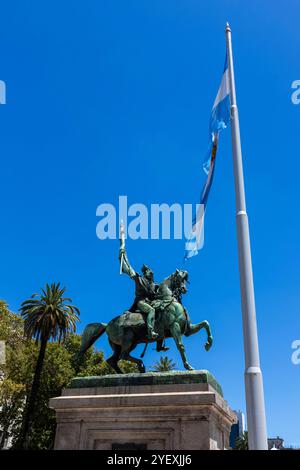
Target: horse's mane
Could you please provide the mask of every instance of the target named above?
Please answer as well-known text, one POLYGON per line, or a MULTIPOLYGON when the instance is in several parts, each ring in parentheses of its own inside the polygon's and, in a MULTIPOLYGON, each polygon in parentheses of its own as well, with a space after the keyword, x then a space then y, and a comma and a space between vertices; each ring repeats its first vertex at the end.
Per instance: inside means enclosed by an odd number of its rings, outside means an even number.
POLYGON ((184 272, 183 271, 177 270, 167 277, 159 284, 158 291, 162 291, 165 287, 169 290, 171 295, 172 295, 181 303, 182 292, 181 292, 180 288, 184 280, 182 276, 180 275, 184 272))

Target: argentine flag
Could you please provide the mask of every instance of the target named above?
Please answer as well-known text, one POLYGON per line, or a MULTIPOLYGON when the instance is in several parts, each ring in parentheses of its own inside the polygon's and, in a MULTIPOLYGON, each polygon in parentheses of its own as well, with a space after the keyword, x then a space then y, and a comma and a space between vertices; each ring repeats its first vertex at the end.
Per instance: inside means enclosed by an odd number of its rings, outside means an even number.
POLYGON ((198 254, 199 250, 204 246, 204 217, 208 198, 213 179, 215 166, 215 162, 218 145, 219 134, 226 127, 230 117, 229 83, 229 78, 227 56, 226 56, 224 70, 220 86, 212 108, 209 126, 209 148, 203 164, 203 169, 206 175, 206 179, 201 193, 200 202, 197 207, 197 212, 194 218, 191 232, 189 237, 186 241, 185 248, 185 259, 187 259, 198 254))

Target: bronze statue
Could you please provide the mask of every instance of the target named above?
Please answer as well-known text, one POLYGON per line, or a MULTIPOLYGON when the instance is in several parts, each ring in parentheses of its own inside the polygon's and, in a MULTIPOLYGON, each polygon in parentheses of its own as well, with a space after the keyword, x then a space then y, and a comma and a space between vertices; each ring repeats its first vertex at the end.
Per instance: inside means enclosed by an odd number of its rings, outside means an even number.
POLYGON ((157 341, 157 351, 169 349, 163 346, 163 341, 167 338, 173 337, 182 359, 184 367, 189 370, 193 369, 187 360, 181 335, 188 336, 196 333, 203 328, 207 331, 207 341, 204 348, 209 351, 213 340, 209 323, 206 320, 196 324, 192 324, 186 310, 182 304, 182 296, 187 292, 188 272, 178 269, 158 285, 155 284, 152 271, 145 264, 142 270, 143 276, 139 274, 131 267, 126 254, 124 240, 121 229, 120 260, 121 264, 120 271, 125 273, 135 280, 136 289, 134 302, 131 308, 113 319, 108 323, 94 323, 87 325, 83 333, 81 349, 79 355, 84 354, 105 331, 108 336, 110 345, 113 350, 113 354, 106 362, 118 373, 122 373, 117 362, 122 359, 136 363, 140 372, 145 372, 143 361, 130 355, 137 345, 142 343, 146 344, 157 341))
POLYGON ((135 282, 135 298, 132 306, 130 307, 129 311, 133 312, 138 311, 145 314, 147 319, 146 320, 148 332, 147 335, 149 339, 158 339, 158 334, 154 331, 155 309, 151 305, 151 301, 153 301, 155 296, 155 292, 158 286, 154 282, 154 278, 153 271, 145 265, 142 266, 143 277, 133 269, 129 262, 125 249, 121 247, 120 249, 119 256, 121 263, 121 268, 122 272, 130 276, 135 282))

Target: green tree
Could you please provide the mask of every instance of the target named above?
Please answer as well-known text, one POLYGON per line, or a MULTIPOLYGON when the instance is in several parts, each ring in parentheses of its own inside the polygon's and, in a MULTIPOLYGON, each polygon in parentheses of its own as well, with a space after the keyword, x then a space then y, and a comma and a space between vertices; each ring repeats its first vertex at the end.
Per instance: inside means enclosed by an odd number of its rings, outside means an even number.
MULTIPOLYGON (((49 408, 49 398, 61 395, 62 388, 66 387, 68 383, 74 375, 74 370, 71 364, 71 355, 63 346, 57 342, 53 342, 48 344, 45 355, 43 367, 41 375, 39 388, 36 399, 35 405, 35 412, 31 423, 29 445, 30 449, 48 449, 53 448, 56 426, 55 411, 49 408)), ((39 352, 38 348, 35 348, 35 354, 31 362, 30 370, 34 372, 36 360, 39 352)))
POLYGON ((171 359, 166 356, 162 357, 160 357, 160 360, 155 363, 151 368, 153 371, 158 372, 164 372, 173 370, 176 368, 176 364, 171 359))
POLYGON ((27 338, 33 338, 40 343, 39 352, 36 363, 34 375, 31 390, 27 397, 21 432, 17 446, 26 449, 29 447, 29 438, 31 425, 34 413, 35 403, 37 399, 39 386, 47 344, 50 339, 55 340, 59 343, 65 339, 66 335, 70 332, 75 331, 79 313, 79 309, 71 304, 72 300, 64 296, 66 288, 60 288, 60 283, 46 284, 45 289, 41 289, 41 293, 33 294, 29 300, 25 300, 22 304, 20 310, 24 320, 24 331, 27 338))
MULTIPOLYGON (((60 396, 63 388, 67 387, 71 379, 76 376, 99 375, 114 373, 105 361, 103 353, 91 347, 78 364, 75 359, 81 345, 81 334, 70 333, 63 343, 53 342, 48 343, 46 350, 35 407, 35 411, 32 419, 29 444, 30 449, 51 449, 54 443, 56 422, 54 410, 49 409, 49 399, 56 396, 60 396)), ((32 339, 25 339, 23 334, 24 328, 24 320, 20 315, 10 312, 4 302, 0 303, 0 340, 4 340, 7 344, 6 351, 6 363, 0 366, 0 409, 0 429, 5 431, 5 437, 2 431, 2 447, 7 436, 12 438, 14 447, 18 444, 26 399, 30 393, 40 346, 32 339)), ((123 372, 137 372, 136 365, 126 361, 120 361, 123 372)))
POLYGON ((13 347, 17 344, 19 345, 24 340, 23 329, 23 321, 21 317, 9 311, 8 306, 3 300, 0 300, 0 318, 1 324, 0 339, 6 343, 6 346, 13 347))
POLYGON ((20 362, 25 343, 23 336, 23 321, 19 316, 10 312, 7 305, 4 301, 0 301, 0 340, 4 342, 5 346, 5 361, 0 364, 0 449, 4 447, 6 441, 11 435, 11 431, 21 418, 25 394, 25 386, 22 380, 22 375, 20 370, 17 366, 20 362), (12 371, 10 371, 10 363, 14 366, 12 371))
POLYGON ((240 436, 236 438, 235 445, 235 450, 248 450, 248 432, 246 431, 240 436))
POLYGON ((0 426, 1 424, 0 433, 0 449, 4 448, 6 442, 11 435, 11 429, 15 420, 18 418, 20 419, 20 412, 22 405, 22 401, 24 386, 16 383, 9 379, 3 379, 0 383, 0 426))

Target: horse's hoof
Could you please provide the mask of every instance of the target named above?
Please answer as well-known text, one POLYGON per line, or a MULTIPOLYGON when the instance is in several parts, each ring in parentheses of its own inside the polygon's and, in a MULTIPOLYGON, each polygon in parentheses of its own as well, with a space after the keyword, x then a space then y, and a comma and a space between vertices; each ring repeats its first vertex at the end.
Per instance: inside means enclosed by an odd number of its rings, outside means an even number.
POLYGON ((213 342, 213 338, 211 337, 209 337, 205 345, 206 352, 207 351, 211 348, 213 342))

